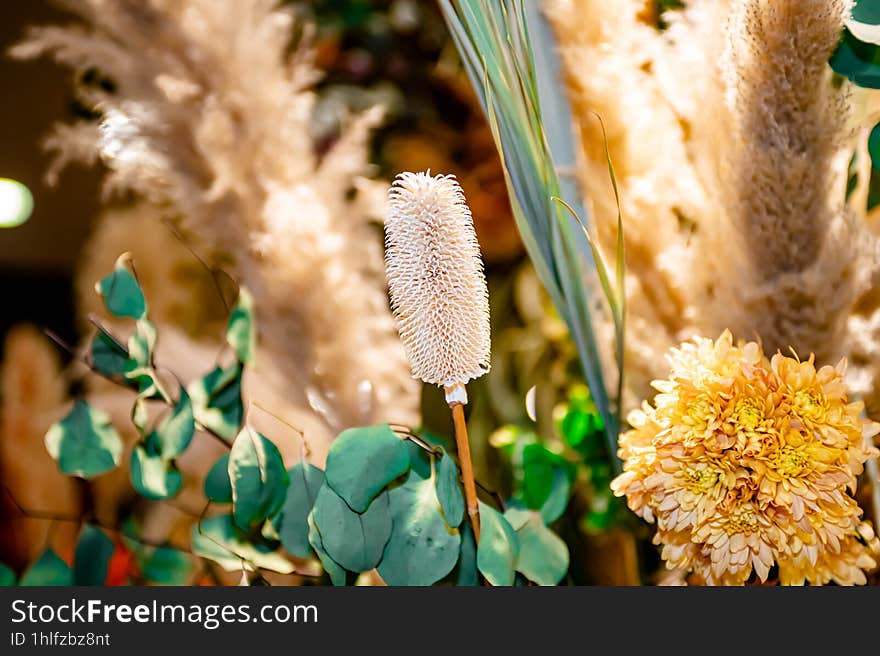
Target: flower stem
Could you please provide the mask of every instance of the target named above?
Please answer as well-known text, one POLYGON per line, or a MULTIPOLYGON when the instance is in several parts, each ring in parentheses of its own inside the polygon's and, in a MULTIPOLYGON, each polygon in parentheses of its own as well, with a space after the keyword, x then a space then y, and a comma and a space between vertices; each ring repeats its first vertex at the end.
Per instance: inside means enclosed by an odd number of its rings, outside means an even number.
POLYGON ((476 542, 479 542, 480 534, 480 522, 478 500, 472 464, 463 404, 453 402, 450 406, 452 413, 455 431, 456 443, 461 469, 466 502, 469 518, 473 529, 476 542))

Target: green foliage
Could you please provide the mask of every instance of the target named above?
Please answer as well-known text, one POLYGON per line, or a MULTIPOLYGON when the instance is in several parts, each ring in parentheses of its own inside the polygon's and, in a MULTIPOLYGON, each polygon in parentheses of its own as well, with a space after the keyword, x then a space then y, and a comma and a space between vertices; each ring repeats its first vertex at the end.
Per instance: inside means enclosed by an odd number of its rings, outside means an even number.
MULTIPOLYGON (((327 459, 326 484, 356 512, 363 513, 376 495, 392 481, 406 472, 411 464, 409 454, 400 437, 395 434, 386 423, 376 426, 348 429, 339 434, 330 447, 327 459)), ((319 527, 326 543, 327 536, 319 520, 319 527)))
POLYGON ((204 487, 204 491, 207 498, 212 501, 218 503, 232 503, 232 487, 228 472, 229 460, 229 454, 224 454, 211 468, 205 480, 204 487))
POLYGON ((146 314, 147 308, 145 298, 137 281, 130 271, 126 268, 125 264, 128 259, 127 255, 123 255, 117 260, 114 270, 99 282, 96 286, 96 290, 103 298, 107 310, 117 317, 127 317, 137 320, 143 318, 146 314))
POLYGON ((195 432, 195 423, 192 403, 185 389, 181 388, 179 398, 172 411, 152 432, 148 437, 148 442, 162 459, 169 460, 181 455, 188 447, 195 432))
POLYGON ((124 376, 128 359, 128 352, 108 335, 99 330, 93 338, 91 348, 91 363, 94 368, 103 375, 116 378, 124 376))
POLYGON ((284 504, 289 478, 280 453, 276 446, 261 434, 245 427, 234 441, 229 455, 228 470, 232 490, 233 516, 238 527, 246 531, 251 531, 260 526, 270 517, 276 514, 284 504))
POLYGON ((192 561, 188 554, 177 549, 166 547, 156 547, 149 554, 144 556, 141 563, 141 571, 144 578, 152 584, 175 586, 185 585, 189 581, 192 574, 193 566, 192 561))
POLYGON ((50 455, 57 461, 61 472, 68 475, 90 478, 100 475, 116 467, 119 463, 122 451, 122 442, 106 414, 93 408, 85 401, 77 400, 73 408, 65 417, 50 428, 45 437, 45 444, 50 455))
POLYGON ((458 527, 462 522, 465 504, 458 478, 458 471, 457 467, 449 454, 444 452, 436 466, 436 494, 446 522, 452 528, 458 527))
POLYGON ((87 524, 82 527, 75 551, 73 573, 73 585, 88 586, 101 586, 106 582, 109 562, 115 548, 112 540, 100 529, 87 524))
POLYGON ((564 577, 568 569, 569 561, 569 553, 564 541, 546 526, 541 515, 533 511, 527 511, 513 508, 507 511, 504 516, 515 530, 520 546, 515 565, 515 569, 529 579, 540 585, 549 586, 557 585, 564 577))
POLYGON ((178 493, 182 484, 182 476, 173 463, 162 458, 156 454, 152 454, 142 445, 136 445, 132 452, 130 463, 130 476, 132 484, 136 491, 146 499, 155 500, 166 499, 172 497, 178 493))
POLYGON ((254 316, 253 299, 249 292, 242 288, 239 293, 238 301, 229 319, 226 337, 227 341, 233 349, 239 361, 243 363, 250 363, 256 348, 256 330, 254 316))
POLYGON ((17 578, 13 570, 0 562, 0 587, 6 587, 15 586, 17 578))
POLYGON ((310 544, 318 556, 326 573, 329 575, 333 584, 339 586, 345 586, 347 578, 345 569, 331 558, 324 549, 322 537, 318 528, 314 521, 313 515, 311 512, 307 519, 309 530, 308 538, 310 544))
POLYGON ((24 586, 69 586, 73 584, 73 573, 69 566, 51 549, 47 549, 36 562, 32 564, 20 579, 19 585, 24 586))
POLYGON ((217 366, 205 376, 192 382, 187 388, 191 400, 196 421, 207 429, 230 441, 239 433, 244 419, 244 407, 242 399, 242 380, 243 368, 240 362, 226 368, 217 366))
POLYGON ((249 535, 237 527, 231 515, 225 514, 203 520, 193 527, 191 538, 193 553, 214 561, 229 571, 236 571, 244 569, 253 570, 259 568, 286 574, 293 571, 293 565, 288 559, 278 552, 276 546, 249 535))
POLYGON ((512 586, 515 578, 516 564, 520 547, 516 532, 504 516, 490 506, 480 502, 479 508, 481 521, 480 532, 480 539, 477 546, 477 568, 493 586, 512 586))
POLYGON ((375 498, 367 509, 362 513, 358 513, 351 509, 341 497, 325 482, 318 492, 312 512, 312 518, 321 536, 324 550, 334 561, 349 571, 362 572, 374 568, 382 558, 382 554, 391 534, 392 523, 388 493, 384 492, 375 498))
POLYGON ((379 573, 388 585, 429 586, 443 578, 451 572, 459 558, 460 536, 458 531, 448 525, 443 515, 437 493, 439 489, 431 479, 423 479, 411 471, 406 482, 391 489, 389 494, 392 523, 391 535, 377 569, 379 573))
POLYGON ((461 525, 461 538, 459 558, 455 580, 455 586, 469 587, 480 586, 479 572, 477 566, 477 547, 473 531, 468 521, 461 525))
POLYGON ((324 471, 306 462, 299 462, 288 470, 290 483, 287 489, 286 498, 280 512, 273 521, 283 547, 293 555, 303 558, 309 557, 312 551, 309 538, 309 527, 308 518, 318 493, 324 482, 324 471))

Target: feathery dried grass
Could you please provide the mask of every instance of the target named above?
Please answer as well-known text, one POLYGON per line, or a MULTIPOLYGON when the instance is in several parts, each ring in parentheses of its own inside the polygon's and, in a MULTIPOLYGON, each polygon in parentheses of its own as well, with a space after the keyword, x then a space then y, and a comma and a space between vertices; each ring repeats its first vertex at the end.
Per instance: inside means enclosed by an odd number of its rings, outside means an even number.
POLYGON ((604 154, 592 110, 604 117, 620 186, 627 239, 628 297, 627 356, 628 404, 650 395, 649 380, 663 376, 663 352, 691 334, 713 335, 728 327, 740 338, 761 338, 765 349, 815 353, 819 361, 835 361, 852 351, 848 320, 877 265, 877 244, 860 213, 844 203, 848 160, 856 144, 847 86, 833 85, 827 61, 836 44, 850 3, 845 0, 689 0, 682 11, 667 14, 668 29, 661 32, 645 20, 643 1, 547 0, 545 5, 559 41, 568 88, 580 134, 583 164, 580 179, 592 204, 602 249, 613 253, 616 212, 608 193, 601 189, 604 154))
POLYGON ((11 53, 25 59, 47 54, 76 70, 99 69, 114 82, 115 91, 81 88, 83 99, 102 113, 99 127, 91 123, 57 127, 46 143, 59 154, 58 165, 99 155, 109 169, 105 182, 107 192, 133 192, 155 205, 158 217, 177 219, 196 249, 235 275, 253 294, 258 313, 261 347, 255 373, 279 386, 279 395, 322 421, 311 428, 330 436, 343 427, 391 418, 411 423, 417 420, 417 386, 408 378, 406 362, 385 297, 378 223, 380 185, 369 180, 365 151, 370 132, 381 117, 377 109, 352 118, 332 147, 319 158, 308 131, 316 95, 309 89, 317 77, 308 50, 298 46, 288 57, 293 19, 272 0, 90 0, 69 6, 83 21, 69 26, 35 28, 11 53))

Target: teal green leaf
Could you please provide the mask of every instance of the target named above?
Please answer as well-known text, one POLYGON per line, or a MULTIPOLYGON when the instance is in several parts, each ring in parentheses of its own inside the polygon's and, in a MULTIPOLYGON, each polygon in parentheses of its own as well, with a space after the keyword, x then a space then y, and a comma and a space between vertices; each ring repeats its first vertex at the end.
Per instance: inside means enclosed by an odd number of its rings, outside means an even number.
MULTIPOLYGON (((374 498, 383 488, 408 470, 410 461, 409 454, 403 442, 386 423, 369 427, 348 429, 339 434, 330 446, 326 466, 326 483, 357 513, 363 513, 374 498)), ((326 542, 327 536, 319 520, 319 526, 326 542)))
POLYGON ((880 47, 873 44, 860 41, 847 29, 841 42, 830 60, 830 65, 835 72, 849 79, 858 86, 870 88, 880 88, 880 47))
POLYGON ((245 427, 234 441, 229 456, 228 471, 232 489, 233 516, 236 524, 245 531, 250 531, 262 524, 270 517, 276 514, 284 504, 289 478, 281 455, 275 444, 257 432, 245 427))
POLYGON ((185 552, 169 547, 157 547, 145 559, 141 567, 142 576, 149 582, 153 584, 173 586, 182 586, 188 583, 192 574, 193 566, 191 557, 185 552))
POLYGON ((125 266, 123 256, 117 260, 114 271, 97 283, 96 289, 103 298, 107 310, 117 317, 126 317, 134 319, 141 319, 146 313, 146 302, 140 286, 132 274, 125 266))
POLYGON ((313 511, 313 519, 322 538, 323 548, 330 557, 344 568, 353 572, 363 572, 374 568, 381 559, 383 551, 391 535, 392 522, 388 494, 384 493, 377 496, 362 515, 355 512, 325 482, 318 492, 313 511))
POLYGON ((73 576, 74 585, 89 586, 100 586, 105 583, 107 575, 109 562, 114 552, 115 548, 112 540, 100 529, 87 524, 83 526, 76 546, 74 559, 73 576))
POLYGON ((244 406, 242 401, 241 378, 243 370, 241 364, 237 364, 225 369, 217 367, 203 378, 193 381, 187 388, 191 400, 196 421, 201 425, 228 440, 234 439, 240 430, 244 415, 244 406))
POLYGON ((105 376, 119 377, 124 375, 129 353, 114 340, 103 332, 99 330, 93 338, 91 348, 91 360, 93 368, 105 376))
POLYGON ((211 468, 205 480, 204 487, 205 494, 208 499, 217 503, 232 503, 232 488, 228 472, 229 454, 224 454, 211 468))
POLYGON ((569 564, 569 551, 563 540, 545 526, 539 512, 510 509, 504 515, 515 529, 520 546, 515 566, 517 570, 530 580, 544 586, 553 586, 558 584, 566 574, 569 564))
POLYGON ((73 573, 69 566, 51 549, 47 549, 36 562, 31 565, 21 578, 19 585, 24 586, 69 586, 73 584, 73 573))
POLYGON ((850 32, 858 39, 863 42, 874 44, 880 44, 880 3, 876 0, 856 0, 852 9, 851 18, 846 21, 846 25, 850 32))
POLYGON ((157 455, 148 453, 147 449, 142 445, 136 445, 132 452, 130 463, 130 476, 133 487, 140 495, 147 499, 154 500, 166 499, 175 496, 180 490, 182 483, 182 475, 171 462, 163 459, 157 455))
POLYGON ((872 164, 875 170, 880 170, 880 124, 877 124, 872 130, 869 136, 868 144, 868 148, 872 164))
POLYGON ((255 542, 249 539, 247 535, 236 526, 231 515, 227 514, 206 519, 192 527, 192 550, 194 554, 212 560, 228 571, 238 571, 244 568, 250 570, 257 568, 266 569, 284 574, 291 573, 294 569, 293 564, 273 547, 262 542, 255 542))
POLYGON ((458 527, 462 522, 465 504, 459 483, 458 468, 449 454, 445 452, 437 464, 436 479, 436 493, 447 522, 453 528, 458 527))
POLYGON ((465 522, 461 527, 461 537, 460 552, 455 583, 456 586, 467 587, 480 586, 479 575, 477 564, 477 549, 472 529, 469 522, 465 522))
POLYGON ((191 401, 185 389, 181 388, 180 397, 172 411, 156 428, 147 439, 163 459, 172 459, 183 453, 190 444, 195 431, 194 415, 191 401))
POLYGON ((13 570, 0 562, 0 587, 6 587, 15 586, 17 578, 13 570))
POLYGON ((309 532, 308 517, 313 507, 319 491, 324 482, 324 471, 306 462, 299 462, 288 470, 290 483, 287 489, 284 505, 274 522, 283 547, 292 554, 305 559, 311 555, 309 532))
POLYGON ((512 586, 515 578, 516 564, 519 551, 519 544, 517 536, 507 519, 492 507, 480 502, 479 508, 481 524, 480 529, 480 538, 477 548, 477 565, 479 570, 493 586, 512 586))
POLYGON ((61 472, 68 475, 92 478, 115 468, 119 463, 123 446, 121 440, 106 414, 93 408, 85 401, 77 400, 72 410, 61 420, 50 428, 45 437, 45 445, 51 456, 57 461, 61 472))
POLYGON ((256 349, 256 333, 253 302, 251 295, 245 288, 240 288, 238 302, 229 319, 226 337, 227 341, 234 350, 239 361, 246 363, 250 362, 256 349))
POLYGON ((332 583, 336 586, 344 586, 346 583, 347 573, 345 569, 331 558, 324 549, 322 537, 314 521, 313 512, 307 516, 307 523, 309 530, 308 537, 310 545, 318 556, 321 563, 325 571, 330 577, 332 583))
POLYGON ((443 516, 433 480, 421 478, 411 472, 404 484, 396 486, 388 492, 392 521, 391 535, 377 568, 384 581, 390 586, 430 586, 444 577, 453 569, 459 557, 460 537, 458 530, 449 527, 443 516))
POLYGON ((540 508, 540 514, 546 524, 550 524, 561 516, 567 507, 569 499, 571 485, 567 474, 560 468, 555 468, 551 490, 542 506, 540 508))

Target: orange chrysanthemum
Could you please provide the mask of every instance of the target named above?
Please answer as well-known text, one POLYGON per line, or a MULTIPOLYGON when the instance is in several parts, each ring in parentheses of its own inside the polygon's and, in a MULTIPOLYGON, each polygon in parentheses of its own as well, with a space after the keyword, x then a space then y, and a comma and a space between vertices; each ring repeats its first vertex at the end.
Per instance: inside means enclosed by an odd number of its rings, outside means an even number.
POLYGON ((625 460, 624 472, 611 483, 615 494, 626 497, 630 508, 648 521, 657 521, 656 543, 663 545, 661 554, 670 569, 694 573, 697 579, 711 585, 743 585, 754 573, 764 582, 775 564, 781 584, 864 584, 865 571, 877 566, 870 549, 877 540, 852 495, 865 461, 877 452, 867 441, 880 430, 880 425, 862 418, 862 403, 849 403, 843 378, 846 362, 816 370, 812 357, 806 362, 776 353, 769 361, 755 342, 735 346, 727 330, 715 341, 697 338, 674 349, 668 357, 671 367, 670 378, 652 383, 660 393, 628 418, 632 429, 620 436, 620 455, 625 460))

